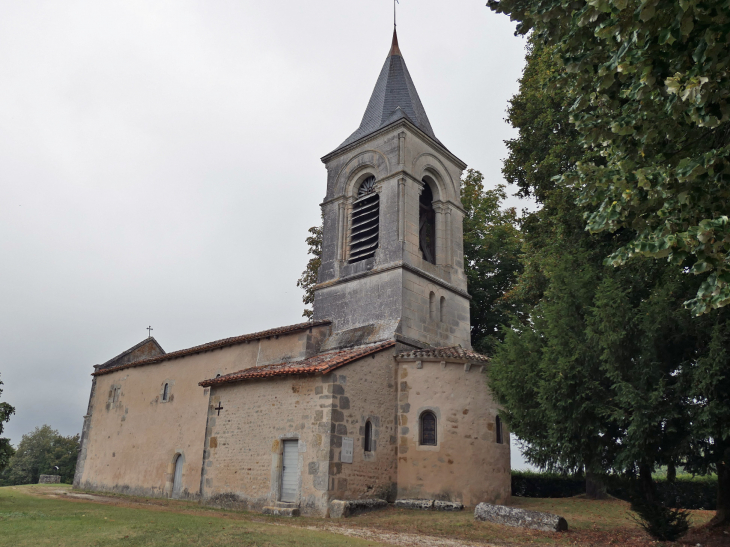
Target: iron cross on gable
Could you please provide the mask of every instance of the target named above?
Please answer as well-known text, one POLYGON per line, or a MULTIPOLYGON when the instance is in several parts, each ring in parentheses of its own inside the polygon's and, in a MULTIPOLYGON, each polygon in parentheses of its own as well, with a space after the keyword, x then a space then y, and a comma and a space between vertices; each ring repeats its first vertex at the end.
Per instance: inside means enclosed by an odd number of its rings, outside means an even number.
POLYGON ((214 410, 217 410, 217 415, 220 416, 220 412, 223 408, 221 404, 221 402, 219 402, 217 407, 214 407, 214 410))
POLYGON ((151 331, 154 329, 150 326, 148 326, 146 330, 148 330, 148 337, 151 337, 151 331))

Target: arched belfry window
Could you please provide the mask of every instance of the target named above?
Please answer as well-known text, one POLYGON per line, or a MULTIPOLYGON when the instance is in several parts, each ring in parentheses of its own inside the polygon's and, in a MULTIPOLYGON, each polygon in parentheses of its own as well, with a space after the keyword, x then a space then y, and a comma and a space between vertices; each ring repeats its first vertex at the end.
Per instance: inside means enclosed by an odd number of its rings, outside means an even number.
POLYGON ((353 204, 350 243, 350 255, 349 262, 354 263, 372 257, 377 249, 379 240, 379 196, 375 189, 376 182, 374 176, 370 176, 363 181, 359 187, 356 199, 353 204))
POLYGON ((436 217, 433 205, 433 194, 429 183, 423 180, 424 187, 419 200, 419 246, 422 258, 426 261, 435 264, 436 262, 436 217))
POLYGON ((427 446, 437 446, 437 422, 435 414, 431 411, 424 411, 420 417, 420 444, 427 446))
POLYGON ((367 420, 365 425, 364 448, 365 452, 373 452, 372 426, 372 422, 369 420, 367 420))

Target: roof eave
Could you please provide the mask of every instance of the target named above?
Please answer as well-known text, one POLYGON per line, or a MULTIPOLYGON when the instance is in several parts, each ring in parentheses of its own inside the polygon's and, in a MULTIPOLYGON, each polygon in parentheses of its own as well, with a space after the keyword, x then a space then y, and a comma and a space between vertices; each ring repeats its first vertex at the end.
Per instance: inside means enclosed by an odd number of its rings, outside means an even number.
POLYGON ((428 143, 436 148, 447 157, 463 171, 468 165, 451 152, 442 144, 417 127, 410 119, 404 117, 384 126, 369 134, 362 137, 354 142, 336 149, 321 158, 321 161, 326 164, 333 160, 333 159, 358 147, 369 140, 373 140, 379 136, 400 126, 406 126, 428 143))
POLYGON ((226 348, 237 345, 274 337, 284 336, 317 327, 331 325, 331 320, 321 320, 308 323, 277 328, 241 336, 228 338, 206 344, 172 352, 159 356, 106 369, 97 370, 90 375, 95 376, 100 376, 127 369, 142 366, 152 365, 171 360, 183 358, 193 355, 226 348), (276 331, 292 328, 283 332, 276 331))
POLYGON ((344 361, 319 370, 306 370, 306 366, 299 369, 290 370, 283 369, 270 374, 264 374, 259 376, 237 377, 244 371, 241 371, 221 377, 204 380, 197 384, 202 387, 212 387, 255 380, 268 380, 277 378, 301 376, 323 375, 347 365, 389 349, 396 345, 395 339, 386 342, 382 342, 371 346, 372 351, 367 351, 350 359, 344 361))

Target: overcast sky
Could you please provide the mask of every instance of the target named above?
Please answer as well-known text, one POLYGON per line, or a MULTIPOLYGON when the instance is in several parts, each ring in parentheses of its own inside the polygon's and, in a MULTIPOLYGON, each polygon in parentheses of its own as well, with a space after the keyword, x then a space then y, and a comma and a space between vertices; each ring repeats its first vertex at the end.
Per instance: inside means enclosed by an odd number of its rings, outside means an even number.
MULTIPOLYGON (((0 379, 4 382, 2 398, 18 410, 4 432, 15 444, 34 427, 47 423, 65 435, 79 433, 89 396, 92 368, 145 338, 147 325, 166 351, 302 321, 302 294, 295 284, 306 263, 306 230, 319 222, 319 205, 325 193, 326 172, 319 158, 332 150, 357 128, 391 43, 392 0, 206 0, 0 1, 0 379)), ((399 43, 436 135, 453 153, 484 174, 489 187, 500 183, 505 140, 515 134, 504 121, 507 100, 515 93, 524 62, 524 39, 513 37, 513 23, 485 8, 485 0, 401 0, 398 18, 399 43)))

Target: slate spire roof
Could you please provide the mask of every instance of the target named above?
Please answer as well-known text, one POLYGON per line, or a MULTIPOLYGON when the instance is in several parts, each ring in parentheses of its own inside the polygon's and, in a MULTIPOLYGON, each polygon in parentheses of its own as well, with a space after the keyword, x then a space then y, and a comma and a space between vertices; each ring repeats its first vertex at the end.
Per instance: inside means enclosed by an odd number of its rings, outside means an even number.
POLYGON ((399 48, 396 30, 394 31, 391 49, 379 76, 359 128, 338 147, 333 153, 402 118, 407 118, 429 137, 440 143, 434 133, 399 48))

